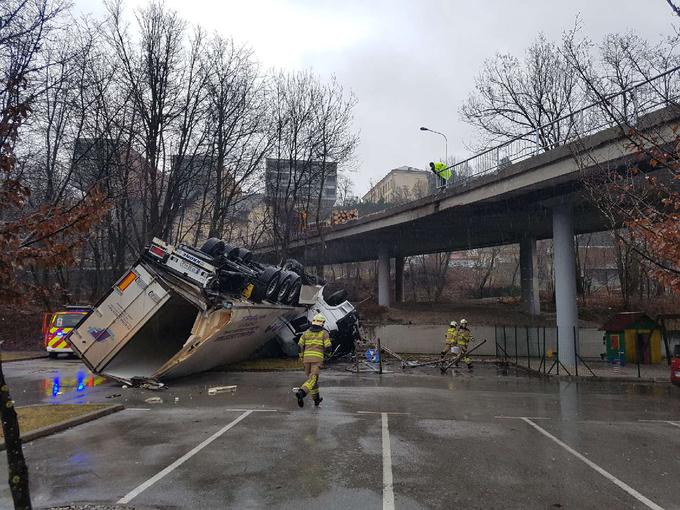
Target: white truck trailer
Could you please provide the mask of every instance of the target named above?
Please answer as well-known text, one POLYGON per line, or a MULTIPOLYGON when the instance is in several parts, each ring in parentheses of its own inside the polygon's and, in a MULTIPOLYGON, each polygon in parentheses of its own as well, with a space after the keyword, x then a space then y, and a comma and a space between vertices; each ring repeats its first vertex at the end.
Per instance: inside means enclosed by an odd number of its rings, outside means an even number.
POLYGON ((140 259, 120 278, 69 338, 72 348, 93 372, 130 384, 168 379, 193 374, 247 358, 269 340, 276 339, 285 353, 294 354, 298 337, 316 313, 324 313, 336 353, 350 352, 359 333, 355 308, 339 293, 325 300, 322 286, 295 261, 289 261, 281 267, 255 263, 248 250, 232 247, 216 239, 211 239, 199 250, 185 245, 173 246, 155 238, 140 259))

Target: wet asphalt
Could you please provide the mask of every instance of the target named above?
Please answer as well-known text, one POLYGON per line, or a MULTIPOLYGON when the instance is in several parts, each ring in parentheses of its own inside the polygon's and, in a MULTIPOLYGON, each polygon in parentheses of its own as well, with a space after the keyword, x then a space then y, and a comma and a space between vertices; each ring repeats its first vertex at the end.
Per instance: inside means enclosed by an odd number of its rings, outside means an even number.
MULTIPOLYGON (((127 388, 91 375, 77 360, 39 360, 5 364, 4 368, 16 404, 109 402, 124 403, 126 410, 25 445, 34 504, 37 508, 77 502, 115 504, 127 495, 129 508, 234 509, 282 508, 287 509, 423 509, 680 508, 680 389, 669 385, 550 381, 500 371, 492 365, 478 365, 471 375, 465 370, 441 376, 434 368, 380 375, 348 373, 341 367, 324 370, 321 377, 322 406, 299 409, 289 389, 303 381, 301 372, 214 372, 170 382, 167 390, 157 391, 127 388), (237 392, 208 395, 208 387, 237 384, 237 392), (393 506, 386 471, 392 474, 393 506), (148 397, 161 397, 162 403, 145 403, 148 397)), ((11 508, 11 497, 5 484, 0 489, 0 508, 11 508)), ((7 479, 6 463, 0 462, 0 480, 7 479)))

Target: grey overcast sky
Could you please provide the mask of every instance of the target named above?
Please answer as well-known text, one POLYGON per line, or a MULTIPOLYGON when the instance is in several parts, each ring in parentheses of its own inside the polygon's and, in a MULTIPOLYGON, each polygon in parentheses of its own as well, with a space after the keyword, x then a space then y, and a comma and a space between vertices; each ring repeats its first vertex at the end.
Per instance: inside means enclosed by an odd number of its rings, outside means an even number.
MULTIPOLYGON (((355 194, 362 195, 390 169, 403 165, 426 168, 428 162, 444 156, 443 138, 418 131, 422 124, 448 135, 449 154, 461 158, 469 155, 466 146, 473 141, 474 133, 460 118, 458 111, 470 90, 484 60, 498 52, 507 52, 520 56, 540 30, 556 41, 580 14, 585 34, 597 42, 606 34, 634 29, 647 38, 655 40, 673 32, 674 19, 664 0, 452 0, 167 0, 166 4, 190 22, 250 45, 264 68, 312 69, 324 78, 334 73, 345 88, 354 92, 359 101, 355 113, 355 124, 361 136, 355 172, 351 173, 355 194)), ((103 10, 101 0, 76 0, 76 8, 99 15, 103 10)), ((133 9, 145 4, 147 0, 127 0, 126 5, 133 9)))

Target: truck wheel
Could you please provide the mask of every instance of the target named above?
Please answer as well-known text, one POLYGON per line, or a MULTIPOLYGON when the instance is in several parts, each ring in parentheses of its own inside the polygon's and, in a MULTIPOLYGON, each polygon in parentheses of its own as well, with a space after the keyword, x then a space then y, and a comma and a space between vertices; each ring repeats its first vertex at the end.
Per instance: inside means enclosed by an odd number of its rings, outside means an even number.
POLYGON ((238 255, 240 248, 236 247, 231 246, 233 245, 227 244, 225 243, 224 251, 223 252, 225 257, 230 260, 234 260, 239 257, 238 256, 238 255))
POLYGON ((302 285, 302 281, 300 277, 296 275, 291 282, 290 289, 286 297, 286 304, 292 305, 294 306, 298 304, 298 302, 302 285))
POLYGON ((239 248, 238 251, 238 257, 246 264, 252 261, 252 252, 249 250, 245 248, 239 248))
POLYGON ((278 294, 276 299, 279 303, 286 304, 286 299, 289 293, 293 279, 295 275, 287 271, 282 271, 280 277, 280 281, 278 294))
POLYGON ((342 289, 332 293, 326 300, 325 298, 326 303, 330 306, 338 306, 347 299, 348 294, 346 290, 342 289))
POLYGON ((276 300, 279 283, 281 270, 273 266, 269 266, 262 272, 258 278, 260 282, 265 288, 265 299, 272 302, 276 300))
POLYGON ((273 267, 268 267, 252 282, 254 286, 253 292, 251 293, 250 300, 254 302, 258 303, 266 299, 269 300, 273 300, 268 294, 276 295, 276 289, 279 277, 279 272, 277 268, 273 267))
POLYGON ((301 276, 304 274, 304 267, 301 263, 294 259, 287 259, 284 264, 284 269, 291 271, 301 276))
POLYGON ((200 251, 209 255, 213 257, 216 257, 223 254, 225 249, 225 242, 217 238, 210 238, 201 246, 200 251))

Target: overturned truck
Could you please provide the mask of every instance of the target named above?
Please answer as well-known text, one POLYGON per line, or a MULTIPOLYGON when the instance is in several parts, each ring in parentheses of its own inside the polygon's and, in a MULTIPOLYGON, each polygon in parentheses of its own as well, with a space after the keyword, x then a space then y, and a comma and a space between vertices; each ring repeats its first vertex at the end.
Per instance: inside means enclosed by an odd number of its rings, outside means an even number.
POLYGON ((342 290, 324 298, 324 282, 305 272, 303 266, 295 260, 288 260, 279 267, 256 262, 249 250, 232 246, 212 237, 199 249, 181 244, 176 247, 155 238, 136 263, 121 277, 68 338, 73 349, 92 371, 130 384, 174 378, 204 371, 247 358, 269 341, 274 342, 288 355, 295 355, 297 337, 308 327, 312 316, 318 313, 325 314, 335 354, 350 353, 359 334, 357 313, 342 290))

